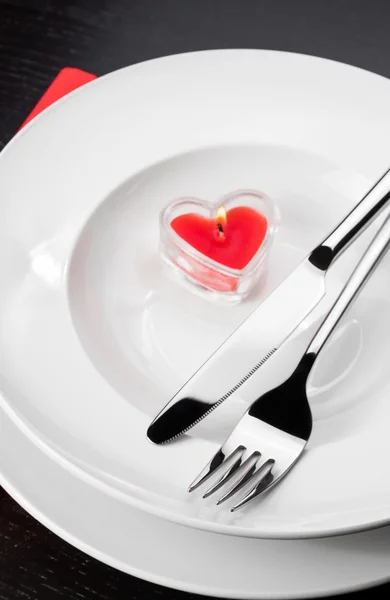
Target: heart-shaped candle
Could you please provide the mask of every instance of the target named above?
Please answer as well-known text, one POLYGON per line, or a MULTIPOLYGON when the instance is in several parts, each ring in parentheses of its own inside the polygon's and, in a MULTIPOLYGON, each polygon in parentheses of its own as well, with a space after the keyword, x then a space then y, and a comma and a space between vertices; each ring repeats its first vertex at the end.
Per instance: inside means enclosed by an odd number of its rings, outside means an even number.
POLYGON ((171 227, 182 239, 205 256, 229 268, 243 270, 255 255, 264 240, 267 230, 267 219, 263 214, 251 207, 243 206, 234 207, 227 211, 223 205, 218 208, 216 217, 207 218, 196 213, 190 213, 179 215, 172 220, 171 227))
POLYGON ((213 295, 221 294, 230 301, 238 301, 245 297, 264 273, 265 262, 275 230, 277 222, 277 209, 268 197, 254 190, 233 192, 212 205, 194 198, 183 198, 168 205, 161 214, 161 247, 163 257, 191 283, 213 295))

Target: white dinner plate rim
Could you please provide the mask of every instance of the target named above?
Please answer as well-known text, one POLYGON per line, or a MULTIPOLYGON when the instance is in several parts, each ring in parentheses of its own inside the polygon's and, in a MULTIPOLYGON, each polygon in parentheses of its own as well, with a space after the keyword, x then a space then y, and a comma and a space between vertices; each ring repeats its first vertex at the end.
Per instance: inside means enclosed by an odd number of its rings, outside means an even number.
MULTIPOLYGON (((210 529, 203 525, 202 521, 185 517, 179 513, 173 517, 171 512, 162 509, 156 510, 141 499, 129 495, 86 471, 66 457, 61 451, 54 448, 44 440, 5 402, 3 397, 0 393, 0 411, 3 411, 24 434, 33 443, 49 457, 71 473, 87 482, 97 489, 110 495, 114 498, 123 501, 137 509, 147 512, 154 516, 163 518, 170 522, 200 530, 228 536, 233 535, 227 526, 221 526, 220 528, 210 529)), ((364 525, 339 527, 322 532, 321 531, 289 533, 283 535, 279 532, 259 535, 257 531, 242 528, 242 532, 233 534, 234 536, 267 540, 300 540, 321 539, 341 537, 356 533, 360 533, 389 526, 390 518, 381 518, 364 525)))
MULTIPOLYGON (((218 597, 223 593, 225 598, 239 599, 244 598, 243 593, 236 590, 231 591, 220 587, 212 587, 202 584, 191 582, 184 578, 178 579, 156 575, 152 569, 135 567, 117 559, 87 543, 81 537, 69 532, 55 520, 47 516, 26 495, 19 491, 17 484, 3 474, 0 462, 0 486, 25 510, 35 519, 59 537, 81 551, 105 564, 130 575, 167 588, 177 589, 185 592, 218 597)), ((330 595, 347 593, 359 591, 386 583, 390 580, 390 569, 388 574, 377 577, 372 576, 365 581, 354 585, 349 584, 341 585, 331 585, 326 589, 321 590, 312 588, 296 592, 292 594, 287 591, 275 591, 272 595, 268 592, 261 592, 257 586, 252 593, 245 592, 245 598, 256 600, 261 600, 272 597, 282 600, 292 600, 296 598, 326 597, 330 595)), ((53 462, 41 448, 37 447, 40 457, 53 462)), ((205 536, 212 536, 219 535, 212 532, 204 532, 205 536)), ((267 540, 257 539, 258 544, 267 544, 267 540)), ((54 461, 59 472, 63 471, 63 466, 59 465, 54 461)), ((0 420, 2 415, 9 418, 0 407, 0 420)), ((191 528, 183 528, 191 535, 191 528)), ((77 481, 78 477, 74 474, 70 474, 77 481)), ((64 503, 65 508, 69 508, 69 503, 64 503)), ((277 544, 283 544, 283 540, 278 540, 277 544)), ((167 523, 174 528, 177 524, 167 523)), ((99 494, 105 492, 94 490, 99 494)), ((10 419, 11 423, 16 427, 15 423, 10 419)), ((25 435, 30 443, 34 443, 25 435)), ((117 501, 116 499, 111 497, 111 501, 117 501)), ((244 543, 247 538, 241 538, 244 543)), ((130 510, 137 510, 131 506, 130 510)), ((3 454, 3 459, 7 455, 3 454)))
MULTIPOLYGON (((0 399, 9 415, 18 426, 28 432, 29 437, 48 454, 67 467, 70 471, 77 472, 102 490, 110 491, 112 495, 123 498, 130 504, 176 523, 182 524, 201 529, 208 530, 203 524, 196 519, 179 515, 173 516, 170 512, 163 509, 156 509, 141 499, 129 496, 112 487, 90 474, 85 472, 60 452, 54 449, 51 445, 40 438, 38 434, 29 429, 23 418, 10 406, 5 398, 0 395, 0 399)), ((356 525, 356 527, 349 525, 344 528, 338 527, 334 530, 328 528, 325 533, 319 530, 301 533, 297 532, 290 532, 282 536, 280 532, 266 534, 262 537, 269 539, 306 539, 322 537, 331 537, 364 531, 374 528, 382 527, 390 522, 390 515, 381 519, 371 520, 363 525, 356 525)), ((69 97, 64 97, 35 118, 9 142, 2 152, 6 152, 20 137, 25 135, 30 129, 36 126, 55 105, 66 102, 69 97)), ((201 53, 240 52, 259 52, 255 50, 237 49, 227 50, 209 50, 186 53, 186 55, 196 55, 201 53)), ((245 529, 236 528, 234 535, 241 535, 245 537, 259 537, 257 530, 253 533, 245 529)), ((219 533, 231 535, 230 527, 217 524, 215 530, 219 533)), ((122 71, 126 71, 130 67, 124 67, 99 79, 98 81, 114 76, 122 71)), ((304 55, 296 53, 296 55, 326 62, 340 63, 327 59, 304 55)), ((293 54, 277 51, 266 50, 267 53, 280 54, 293 54)), ((72 92, 69 96, 82 93, 82 88, 72 92)), ((349 67, 365 73, 370 73, 358 67, 349 67)), ((97 81, 92 81, 87 86, 97 85, 97 81)), ((146 62, 152 62, 162 60, 158 58, 146 62)), ((171 55, 161 58, 165 59, 176 55, 171 55)), ((386 78, 375 74, 377 77, 386 78)))

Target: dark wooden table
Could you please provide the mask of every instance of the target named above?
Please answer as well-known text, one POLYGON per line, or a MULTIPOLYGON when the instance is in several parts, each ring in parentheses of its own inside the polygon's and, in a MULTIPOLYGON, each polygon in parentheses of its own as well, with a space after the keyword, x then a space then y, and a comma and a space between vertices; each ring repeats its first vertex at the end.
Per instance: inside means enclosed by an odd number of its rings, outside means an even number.
MULTIPOLYGON (((163 55, 201 49, 238 47, 275 49, 312 54, 348 63, 390 77, 390 0, 215 0, 0 0, 0 149, 6 144, 59 70, 65 66, 74 66, 100 75, 123 66, 163 55)), ((0 600, 70 600, 175 599, 191 598, 191 595, 158 587, 118 572, 79 552, 47 530, 19 507, 5 492, 0 489, 0 600)), ((379 599, 390 593, 390 584, 370 591, 379 599)), ((354 596, 368 597, 368 592, 362 592, 354 596)))

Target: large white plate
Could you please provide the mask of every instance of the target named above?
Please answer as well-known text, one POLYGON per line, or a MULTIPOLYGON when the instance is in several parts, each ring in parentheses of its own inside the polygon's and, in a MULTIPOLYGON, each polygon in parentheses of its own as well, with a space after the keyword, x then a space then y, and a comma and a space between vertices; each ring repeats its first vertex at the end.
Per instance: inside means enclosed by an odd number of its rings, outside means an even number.
POLYGON ((123 571, 159 584, 187 591, 230 598, 299 598, 348 592, 388 581, 390 577, 389 553, 390 549, 390 528, 340 537, 317 540, 263 540, 229 537, 184 527, 145 513, 96 489, 61 467, 30 441, 0 409, 1 434, 0 439, 0 484, 31 514, 59 536, 90 555, 123 571))
MULTIPOLYGON (((0 156, 0 321, 2 341, 0 372, 1 406, 20 426, 27 425, 31 434, 51 452, 115 495, 146 511, 192 526, 241 536, 308 537, 358 530, 390 520, 390 479, 384 476, 390 441, 387 430, 390 416, 387 346, 390 332, 388 261, 381 267, 343 323, 312 379, 311 394, 316 423, 310 451, 286 480, 255 509, 232 514, 186 494, 187 485, 217 447, 213 439, 187 439, 164 448, 151 446, 144 435, 151 418, 227 335, 359 199, 390 164, 389 80, 340 64, 303 56, 261 51, 218 51, 171 57, 131 67, 94 82, 51 108, 19 134, 0 156), (158 257, 158 211, 173 197, 190 194, 212 200, 234 188, 257 187, 275 198, 282 212, 282 224, 273 253, 268 286, 238 308, 216 306, 182 289, 164 275, 158 257)), ((340 263, 336 284, 355 259, 356 249, 340 263)), ((259 355, 269 349, 267 335, 260 335, 259 355)))

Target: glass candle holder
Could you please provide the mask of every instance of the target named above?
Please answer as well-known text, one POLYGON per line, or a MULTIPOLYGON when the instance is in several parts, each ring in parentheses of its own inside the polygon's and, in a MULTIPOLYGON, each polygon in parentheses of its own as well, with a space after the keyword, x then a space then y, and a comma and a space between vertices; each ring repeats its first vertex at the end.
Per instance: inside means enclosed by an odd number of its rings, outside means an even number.
MULTIPOLYGON (((268 266, 268 257, 279 221, 279 212, 275 203, 267 195, 255 190, 238 190, 223 197, 214 203, 208 203, 197 198, 185 197, 173 201, 160 213, 160 249, 161 255, 167 265, 172 268, 179 281, 191 289, 212 299, 236 303, 242 301, 262 279, 266 277, 268 266), (265 222, 266 232, 258 232, 259 236, 264 235, 252 258, 241 268, 233 268, 222 263, 199 251, 181 236, 171 225, 176 219, 185 215, 196 223, 202 220, 210 238, 210 247, 214 244, 224 244, 229 234, 229 211, 240 208, 242 219, 251 219, 251 215, 256 217, 252 222, 245 225, 252 227, 251 236, 251 243, 256 242, 256 224, 265 222), (265 219, 260 219, 259 214, 265 219), (215 235, 216 239, 211 238, 215 235)), ((241 253, 248 253, 248 241, 242 232, 235 238, 237 257, 241 253)), ((239 211, 235 210, 236 219, 239 211)))

